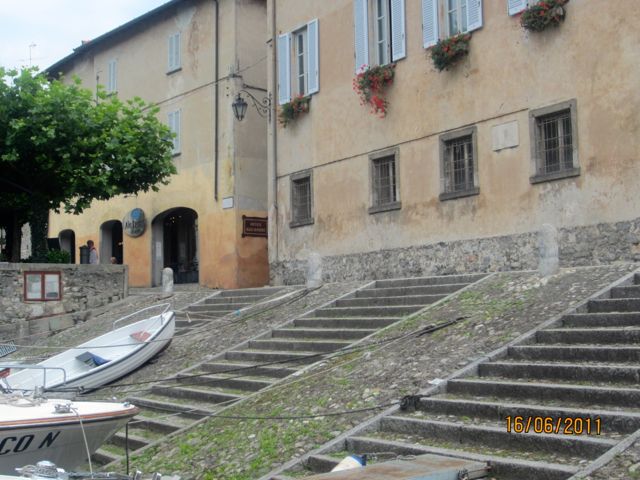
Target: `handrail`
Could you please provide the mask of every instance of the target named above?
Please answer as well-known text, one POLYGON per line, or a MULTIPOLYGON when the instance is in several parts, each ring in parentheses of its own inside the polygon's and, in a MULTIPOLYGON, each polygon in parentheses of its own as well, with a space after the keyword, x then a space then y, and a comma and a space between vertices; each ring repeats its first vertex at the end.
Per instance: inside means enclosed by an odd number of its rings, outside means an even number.
POLYGON ((47 370, 61 370, 63 375, 63 383, 67 383, 67 373, 65 369, 61 367, 52 367, 40 365, 27 364, 7 363, 0 363, 0 369, 6 369, 4 368, 15 369, 30 369, 43 370, 43 386, 46 390, 47 382, 46 384, 47 374, 47 370))
POLYGON ((120 318, 116 320, 112 323, 112 330, 115 329, 116 324, 122 321, 132 317, 142 312, 153 309, 156 309, 163 306, 165 307, 163 311, 158 315, 162 315, 168 311, 171 305, 170 303, 163 303, 165 304, 160 304, 147 307, 130 314, 126 316, 120 318))

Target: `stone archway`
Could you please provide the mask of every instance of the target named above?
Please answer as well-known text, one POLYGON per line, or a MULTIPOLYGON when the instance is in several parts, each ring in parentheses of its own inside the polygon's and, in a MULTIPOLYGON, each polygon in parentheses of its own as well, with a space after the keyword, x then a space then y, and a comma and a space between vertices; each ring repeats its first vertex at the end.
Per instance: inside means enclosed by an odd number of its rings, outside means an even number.
POLYGON ((178 284, 199 282, 199 251, 198 228, 198 215, 194 210, 183 207, 177 207, 166 211, 156 216, 152 222, 152 229, 153 285, 161 285, 162 270, 169 266, 174 272, 174 282, 178 284))
POLYGON ((60 244, 60 250, 67 251, 70 255, 70 262, 75 265, 76 261, 76 244, 75 233, 72 229, 67 229, 59 232, 58 236, 60 244))
POLYGON ((123 233, 122 222, 118 220, 110 220, 102 224, 100 228, 100 264, 107 264, 111 263, 111 259, 115 257, 115 264, 123 264, 123 233))

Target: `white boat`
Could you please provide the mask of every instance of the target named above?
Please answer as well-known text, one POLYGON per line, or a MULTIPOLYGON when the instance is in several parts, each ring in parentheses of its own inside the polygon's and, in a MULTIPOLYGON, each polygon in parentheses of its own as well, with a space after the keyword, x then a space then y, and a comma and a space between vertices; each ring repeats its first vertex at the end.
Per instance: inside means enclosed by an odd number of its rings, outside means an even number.
POLYGON ((127 403, 95 402, 74 402, 50 399, 33 400, 3 393, 0 397, 0 475, 15 475, 15 469, 27 465, 34 465, 42 459, 46 459, 67 470, 80 466, 105 442, 139 412, 138 408, 127 403))
POLYGON ((35 365, 11 364, 2 364, 0 368, 21 369, 1 379, 5 390, 17 392, 31 392, 41 387, 46 391, 74 389, 85 391, 94 389, 122 377, 142 365, 168 346, 174 334, 175 328, 175 313, 168 310, 169 304, 145 308, 114 322, 112 331, 47 359, 35 365), (118 323, 152 309, 163 308, 162 313, 148 317, 120 328, 114 329, 118 323))

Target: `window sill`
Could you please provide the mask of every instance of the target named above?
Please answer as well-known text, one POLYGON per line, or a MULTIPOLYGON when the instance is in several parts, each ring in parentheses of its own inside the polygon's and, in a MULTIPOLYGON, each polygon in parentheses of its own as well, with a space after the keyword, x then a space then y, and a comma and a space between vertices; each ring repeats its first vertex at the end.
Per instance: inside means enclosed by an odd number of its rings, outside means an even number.
POLYGON ((177 152, 172 152, 172 157, 177 157, 181 155, 181 151, 175 151, 177 152))
POLYGON ((530 183, 535 184, 575 177, 580 176, 580 167, 574 168, 557 172, 541 174, 533 175, 535 176, 530 177, 530 183))
POLYGON ((397 201, 399 202, 395 202, 387 204, 375 206, 373 206, 368 209, 368 213, 370 214, 374 214, 379 213, 390 211, 399 210, 401 209, 401 202, 397 201))
POLYGON ((474 187, 476 188, 460 191, 449 192, 441 193, 439 196, 440 201, 444 201, 473 196, 480 194, 479 193, 479 187, 474 187))
POLYGON ((315 224, 313 218, 309 218, 311 219, 307 219, 295 221, 291 221, 289 225, 290 228, 296 228, 315 224))
POLYGON ((182 70, 182 67, 178 67, 167 71, 166 74, 167 75, 171 75, 178 72, 182 70))

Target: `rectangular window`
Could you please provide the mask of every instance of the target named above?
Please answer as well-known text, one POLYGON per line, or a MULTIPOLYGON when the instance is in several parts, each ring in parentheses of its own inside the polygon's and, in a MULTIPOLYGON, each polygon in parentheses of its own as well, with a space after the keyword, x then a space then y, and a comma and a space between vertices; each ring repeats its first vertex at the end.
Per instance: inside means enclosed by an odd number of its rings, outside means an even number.
POLYGON ((24 301, 55 301, 61 299, 61 272, 24 272, 24 301))
POLYGON ((478 184, 476 127, 471 127, 445 134, 440 136, 441 180, 441 192, 440 199, 445 200, 479 194, 478 184))
POLYGON ((449 36, 475 31, 483 26, 483 0, 422 0, 423 46, 427 48, 434 46, 442 36, 440 35, 449 36), (443 27, 439 28, 441 23, 443 23, 443 27))
POLYGON ((372 65, 383 65, 400 60, 406 56, 405 0, 354 0, 354 21, 355 47, 356 73, 360 72, 365 68, 372 65))
POLYGON ((384 65, 389 63, 389 49, 390 45, 389 38, 390 23, 389 16, 389 0, 375 0, 374 17, 374 34, 375 50, 376 54, 375 63, 379 65, 384 65))
POLYGON ((312 206, 313 202, 312 187, 312 176, 310 172, 304 172, 291 177, 291 222, 290 226, 293 227, 312 224, 313 220, 312 206))
POLYGON ((474 158, 473 145, 471 136, 467 136, 452 140, 445 143, 445 173, 446 183, 445 192, 458 192, 468 190, 474 188, 474 165, 473 167, 474 158))
POLYGON ((447 0, 447 8, 448 30, 449 36, 456 35, 467 31, 467 0, 447 0))
POLYGON ((307 28, 305 27, 293 34, 294 44, 294 79, 295 93, 304 96, 308 93, 307 82, 307 28))
POLYGON ((401 208, 399 198, 398 165, 397 161, 398 149, 382 152, 370 157, 371 185, 371 207, 368 213, 377 213, 382 211, 393 210, 401 208))
POLYGON ((576 101, 572 101, 532 111, 530 115, 530 125, 531 133, 533 166, 535 173, 531 179, 532 183, 579 175, 577 152, 576 117, 576 101))
POLYGON ((181 110, 177 110, 168 113, 168 124, 169 128, 174 135, 173 140, 173 154, 175 155, 181 153, 181 110))
POLYGON ((117 60, 113 60, 109 61, 108 66, 108 73, 106 89, 107 93, 112 94, 117 92, 117 60))
POLYGON ((180 32, 168 36, 168 73, 170 73, 179 70, 181 67, 181 36, 180 32))
POLYGON ((281 106, 291 101, 292 95, 309 96, 319 91, 319 25, 318 20, 314 19, 305 26, 291 33, 286 33, 278 36, 277 48, 278 80, 278 102, 281 106))

